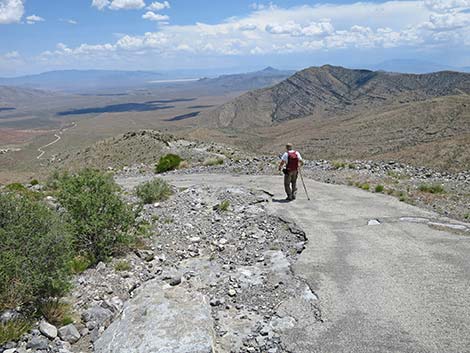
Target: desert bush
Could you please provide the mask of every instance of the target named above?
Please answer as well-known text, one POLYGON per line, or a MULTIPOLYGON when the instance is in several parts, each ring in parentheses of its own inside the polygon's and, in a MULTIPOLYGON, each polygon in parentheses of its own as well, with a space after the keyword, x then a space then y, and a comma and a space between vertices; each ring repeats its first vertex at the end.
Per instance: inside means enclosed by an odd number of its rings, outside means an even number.
POLYGON ((38 183, 40 182, 36 179, 32 179, 34 180, 31 180, 30 184, 33 186, 40 184, 38 183))
POLYGON ((0 323, 0 346, 8 342, 13 341, 17 341, 22 336, 29 331, 32 325, 29 321, 21 319, 14 320, 4 323, 0 323))
POLYGON ((214 205, 214 209, 218 210, 222 212, 228 211, 230 207, 230 201, 228 200, 223 200, 221 203, 215 206, 214 205))
POLYGON ((158 201, 162 201, 167 199, 171 196, 173 192, 170 185, 162 179, 158 178, 150 181, 139 185, 135 188, 135 193, 141 200, 144 204, 148 204, 153 203, 158 201))
POLYGON ((420 191, 434 194, 444 193, 445 191, 445 190, 442 185, 438 184, 431 185, 427 184, 422 184, 418 187, 420 191))
POLYGON ((378 185, 376 185, 375 190, 376 193, 382 193, 384 190, 384 186, 380 184, 378 185))
POLYGON ((90 169, 85 169, 75 175, 63 175, 59 180, 59 189, 57 194, 59 202, 66 210, 66 216, 72 228, 74 247, 79 254, 91 259, 94 263, 104 260, 129 241, 128 231, 133 224, 135 217, 128 206, 123 202, 117 193, 119 188, 110 175, 90 169))
POLYGON ((40 299, 63 294, 69 288, 67 265, 70 259, 71 249, 71 239, 69 229, 61 220, 58 215, 39 202, 22 195, 13 193, 0 194, 0 310, 7 308, 13 308, 35 302, 40 299))
POLYGON ((131 266, 129 262, 125 260, 119 260, 114 266, 115 270, 120 272, 121 271, 129 271, 131 268, 131 266))
POLYGON ((57 299, 52 299, 42 303, 39 307, 39 313, 50 323, 57 326, 63 326, 69 324, 73 322, 71 309, 70 305, 61 301, 57 299))
POLYGON ((221 165, 224 163, 224 159, 220 157, 213 157, 211 158, 207 158, 203 163, 204 166, 214 166, 221 165))
POLYGON ((367 183, 363 183, 365 184, 361 184, 360 188, 363 190, 367 190, 366 191, 370 190, 370 185, 367 183))
POLYGON ((82 255, 75 255, 69 262, 68 267, 71 273, 74 274, 80 274, 93 265, 93 261, 94 260, 89 257, 82 255))
POLYGON ((334 169, 339 169, 344 168, 348 165, 344 162, 340 161, 334 161, 333 160, 332 165, 334 169))
POLYGON ((177 155, 173 154, 168 154, 166 155, 161 157, 157 165, 156 166, 156 173, 162 173, 173 170, 177 169, 182 161, 183 161, 181 157, 177 155))

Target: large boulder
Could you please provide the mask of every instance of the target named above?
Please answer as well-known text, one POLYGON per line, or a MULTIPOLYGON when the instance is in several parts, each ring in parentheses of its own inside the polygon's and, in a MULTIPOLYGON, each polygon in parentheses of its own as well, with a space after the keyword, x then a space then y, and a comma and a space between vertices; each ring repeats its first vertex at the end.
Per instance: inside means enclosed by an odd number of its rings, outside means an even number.
POLYGON ((125 305, 121 317, 112 323, 99 339, 95 343, 95 353, 185 353, 189 352, 196 353, 211 353, 214 341, 213 333, 213 324, 210 307, 206 298, 202 294, 188 292, 183 286, 172 287, 162 281, 154 280, 145 284, 136 292, 136 296, 125 305))

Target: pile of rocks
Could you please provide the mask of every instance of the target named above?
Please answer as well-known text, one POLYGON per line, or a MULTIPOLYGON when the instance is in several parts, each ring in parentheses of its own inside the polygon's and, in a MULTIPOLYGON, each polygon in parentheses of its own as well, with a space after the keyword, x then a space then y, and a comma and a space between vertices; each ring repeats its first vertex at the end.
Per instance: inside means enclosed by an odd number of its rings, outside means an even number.
POLYGON ((155 253, 160 262, 160 269, 155 278, 137 291, 136 298, 131 300, 124 308, 124 315, 111 326, 95 344, 96 351, 101 353, 122 352, 137 345, 140 353, 150 352, 157 347, 166 347, 177 341, 185 342, 190 347, 213 347, 216 351, 239 352, 283 352, 283 331, 293 329, 295 321, 279 308, 285 303, 293 300, 300 301, 316 313, 316 296, 304 282, 293 275, 291 268, 304 248, 306 240, 305 234, 288 220, 269 215, 265 207, 269 196, 261 192, 256 192, 241 188, 218 189, 200 186, 186 189, 167 202, 146 207, 144 218, 158 219, 154 241, 155 253), (146 320, 155 334, 133 332, 145 326, 146 320), (129 342, 128 337, 145 336, 138 342, 129 342), (184 313, 184 323, 171 319, 180 316, 184 313), (137 315, 141 324, 135 325, 137 315), (144 315, 141 307, 147 308, 144 315), (159 310, 158 315, 153 310, 159 310))
MULTIPOLYGON (((35 324, 33 329, 18 342, 10 342, 0 348, 1 353, 22 353, 31 352, 52 353, 118 352, 128 344, 137 345, 129 337, 141 337, 142 332, 133 332, 143 327, 134 324, 136 320, 157 328, 160 335, 151 330, 146 337, 156 344, 174 345, 181 340, 179 334, 194 334, 188 344, 207 345, 221 351, 244 352, 282 352, 284 330, 292 330, 296 321, 283 311, 281 303, 298 300, 315 312, 316 296, 304 282, 293 275, 291 268, 304 248, 306 241, 305 234, 287 219, 281 219, 268 213, 266 206, 270 196, 260 191, 253 191, 242 188, 214 188, 201 186, 180 191, 167 202, 144 206, 139 219, 153 223, 152 236, 142 249, 136 250, 125 257, 102 263, 73 278, 73 291, 64 300, 71 305, 76 316, 73 323, 58 328, 42 319, 35 324), (185 329, 181 331, 181 317, 186 321, 185 329), (137 317, 130 326, 125 321, 137 317), (172 324, 171 317, 180 319, 172 324), (124 326, 126 333, 119 335, 124 326), (127 266, 118 266, 124 262, 127 266)), ((142 348, 142 353, 151 352, 150 348, 142 348)))

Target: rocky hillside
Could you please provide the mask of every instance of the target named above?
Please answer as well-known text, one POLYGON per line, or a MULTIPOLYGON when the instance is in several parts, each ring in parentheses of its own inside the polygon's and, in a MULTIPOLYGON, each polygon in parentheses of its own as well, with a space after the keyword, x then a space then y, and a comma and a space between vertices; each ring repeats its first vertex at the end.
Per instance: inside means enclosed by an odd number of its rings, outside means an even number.
POLYGON ((190 164, 200 164, 209 159, 214 158, 219 158, 223 159, 227 157, 236 158, 238 153, 235 149, 220 144, 206 143, 202 143, 181 139, 169 134, 162 133, 154 130, 143 130, 139 131, 134 131, 123 134, 100 141, 84 149, 72 154, 55 155, 49 161, 49 166, 62 168, 70 170, 77 170, 81 168, 88 167, 102 169, 114 169, 139 164, 152 164, 158 161, 160 157, 166 154, 171 153, 177 154, 190 164))
POLYGON ((354 70, 327 65, 320 67, 312 67, 299 72, 273 87, 250 92, 216 109, 208 119, 209 124, 221 127, 246 128, 252 126, 266 126, 299 118, 310 117, 314 119, 322 119, 334 116, 365 111, 372 108, 385 107, 392 104, 401 104, 450 95, 470 93, 470 74, 447 71, 422 75, 402 74, 363 70, 354 70))

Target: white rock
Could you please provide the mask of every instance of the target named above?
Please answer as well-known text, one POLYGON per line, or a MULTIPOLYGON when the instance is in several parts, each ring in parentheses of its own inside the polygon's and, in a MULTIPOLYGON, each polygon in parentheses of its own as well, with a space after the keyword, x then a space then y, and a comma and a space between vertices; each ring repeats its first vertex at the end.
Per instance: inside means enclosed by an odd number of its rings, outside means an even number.
POLYGON ((380 225, 381 223, 376 219, 372 219, 368 221, 368 225, 371 226, 376 225, 380 225))
POLYGON ((80 334, 77 329, 73 324, 69 324, 69 325, 64 326, 59 329, 59 337, 63 340, 72 344, 76 342, 80 339, 80 334))
POLYGON ((57 329, 54 325, 50 324, 46 321, 42 321, 39 326, 39 330, 43 335, 52 340, 56 338, 58 334, 58 330, 57 329))

